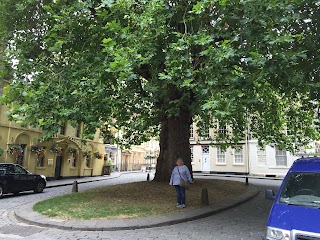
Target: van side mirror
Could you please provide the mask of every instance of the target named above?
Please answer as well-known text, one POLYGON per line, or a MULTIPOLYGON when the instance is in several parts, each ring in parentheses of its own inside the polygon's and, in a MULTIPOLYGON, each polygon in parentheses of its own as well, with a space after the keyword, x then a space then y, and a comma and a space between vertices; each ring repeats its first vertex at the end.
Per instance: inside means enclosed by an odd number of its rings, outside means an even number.
POLYGON ((265 192, 265 198, 269 200, 274 200, 275 199, 275 195, 273 190, 269 189, 268 188, 265 192))

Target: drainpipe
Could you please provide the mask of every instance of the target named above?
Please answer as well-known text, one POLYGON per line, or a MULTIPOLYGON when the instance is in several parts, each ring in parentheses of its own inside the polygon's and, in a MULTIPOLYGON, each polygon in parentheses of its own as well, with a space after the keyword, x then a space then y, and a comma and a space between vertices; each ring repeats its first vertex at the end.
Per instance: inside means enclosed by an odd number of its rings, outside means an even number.
MULTIPOLYGON (((248 140, 250 133, 250 126, 248 121, 247 125, 246 136, 246 144, 247 160, 247 172, 249 175, 250 171, 250 160, 249 145, 249 140, 248 142, 249 138, 248 140)), ((248 115, 248 110, 247 112, 247 117, 248 115)), ((248 120, 248 117, 247 118, 248 120)))
MULTIPOLYGON (((7 149, 8 147, 9 142, 10 144, 10 139, 11 129, 12 123, 13 122, 9 121, 9 128, 8 126, 9 130, 8 128, 7 142, 7 149)), ((6 150, 5 161, 6 163, 8 158, 8 153, 6 150)))
POLYGON ((248 174, 249 174, 250 168, 249 167, 250 163, 249 150, 248 136, 248 132, 246 135, 246 144, 245 142, 246 146, 247 158, 247 164, 246 168, 248 169, 246 169, 248 174))
POLYGON ((78 173, 79 177, 78 175, 79 179, 81 176, 81 163, 83 159, 82 158, 81 154, 81 150, 82 149, 78 148, 78 154, 77 158, 78 156, 79 166, 78 173))
POLYGON ((119 163, 119 172, 122 171, 123 160, 122 157, 123 157, 122 154, 122 148, 121 146, 118 150, 118 152, 119 156, 118 154, 119 159, 118 157, 119 163))

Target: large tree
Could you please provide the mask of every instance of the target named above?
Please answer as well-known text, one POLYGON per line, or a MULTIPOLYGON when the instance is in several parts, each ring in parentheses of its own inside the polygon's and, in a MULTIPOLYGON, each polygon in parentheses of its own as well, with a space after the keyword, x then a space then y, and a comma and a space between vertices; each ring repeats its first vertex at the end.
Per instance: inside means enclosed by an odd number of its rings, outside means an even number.
POLYGON ((58 131, 60 121, 84 122, 88 132, 100 127, 109 138, 111 127, 123 131, 120 138, 114 140, 128 145, 141 142, 152 136, 160 134, 160 155, 158 159, 155 180, 167 182, 176 159, 182 156, 190 170, 189 126, 196 121, 200 129, 217 128, 217 124, 230 127, 228 134, 212 136, 212 140, 222 144, 231 145, 244 139, 248 130, 261 144, 274 143, 290 150, 313 139, 318 139, 318 125, 319 55, 319 5, 316 1, 302 0, 245 0, 54 0, 1 0, 1 38, 7 42, 7 58, 12 64, 11 74, 12 84, 6 89, 3 99, 5 103, 12 103, 11 118, 43 127, 46 139, 58 131))

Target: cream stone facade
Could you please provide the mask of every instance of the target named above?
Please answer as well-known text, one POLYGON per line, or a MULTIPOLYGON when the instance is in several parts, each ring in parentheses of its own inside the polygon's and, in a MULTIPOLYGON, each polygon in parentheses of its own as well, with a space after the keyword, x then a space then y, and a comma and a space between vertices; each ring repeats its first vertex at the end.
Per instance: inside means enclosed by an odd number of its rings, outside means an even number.
POLYGON ((200 137, 197 133, 197 129, 195 124, 192 124, 190 130, 190 139, 191 161, 192 167, 194 172, 221 173, 219 172, 228 173, 238 173, 245 174, 249 172, 248 165, 248 149, 246 141, 243 141, 232 147, 225 149, 221 148, 218 143, 213 144, 209 139, 214 133, 215 129, 208 129, 207 137, 200 137))
MULTIPOLYGON (((190 145, 192 165, 194 172, 222 173, 239 174, 247 174, 259 176, 282 177, 285 175, 295 160, 301 157, 303 157, 319 155, 320 149, 320 143, 315 141, 310 143, 308 147, 302 148, 298 151, 294 153, 284 150, 279 149, 276 145, 260 147, 257 140, 251 138, 249 133, 246 135, 245 139, 236 145, 228 148, 224 150, 220 148, 219 143, 213 143, 206 139, 206 137, 199 137, 197 134, 197 129, 194 123, 190 128, 190 145)), ((214 134, 215 129, 208 129, 208 138, 214 134)), ((224 129, 217 129, 220 131, 224 129)))

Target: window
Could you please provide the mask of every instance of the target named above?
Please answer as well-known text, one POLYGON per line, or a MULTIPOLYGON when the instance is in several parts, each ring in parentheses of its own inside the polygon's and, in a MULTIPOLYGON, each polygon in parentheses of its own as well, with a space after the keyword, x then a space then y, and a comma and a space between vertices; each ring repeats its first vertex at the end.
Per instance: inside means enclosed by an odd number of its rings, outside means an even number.
POLYGON ((135 163, 135 159, 136 161, 135 157, 136 159, 136 153, 133 153, 132 159, 132 163, 134 166, 135 163))
POLYGON ((219 123, 218 134, 222 136, 226 136, 227 134, 227 129, 226 125, 220 125, 219 123))
POLYGON ((265 166, 266 164, 266 152, 264 148, 259 147, 257 151, 258 162, 258 166, 259 165, 265 166))
POLYGON ((112 151, 110 151, 108 155, 109 155, 108 159, 109 157, 109 161, 113 161, 115 158, 115 153, 112 151))
POLYGON ((202 146, 202 154, 208 154, 209 152, 209 146, 202 146))
POLYGON ((11 174, 15 172, 14 165, 7 165, 5 170, 6 172, 11 174))
POLYGON ((320 181, 320 173, 304 172, 292 172, 287 177, 283 187, 281 193, 279 200, 280 204, 281 203, 296 205, 300 205, 306 208, 318 208, 319 206, 317 203, 320 201, 313 198, 319 199, 318 193, 320 181))
POLYGON ((200 139, 202 140, 206 140, 210 139, 210 133, 209 128, 205 127, 207 128, 201 130, 200 133, 200 137, 201 135, 200 139))
POLYGON ((60 133, 61 135, 65 135, 66 131, 66 126, 67 125, 64 124, 60 125, 60 133))
POLYGON ((289 136, 295 135, 293 130, 292 132, 292 129, 286 129, 286 135, 289 136))
POLYGON ((138 164, 140 164, 141 154, 142 153, 138 153, 138 158, 137 156, 138 160, 138 164))
POLYGON ((194 139, 194 131, 193 124, 191 124, 190 127, 190 138, 193 139, 194 139))
POLYGON ((19 166, 15 165, 13 166, 14 170, 13 172, 19 174, 27 174, 26 170, 23 168, 19 166))
POLYGON ((225 154, 225 150, 224 150, 220 147, 218 145, 217 150, 217 163, 220 164, 224 164, 226 163, 225 154))
POLYGON ((275 149, 276 166, 287 166, 287 160, 286 151, 279 149, 280 148, 276 146, 275 149))
POLYGON ((191 162, 194 162, 193 147, 193 146, 190 147, 191 157, 191 162))
POLYGON ((242 146, 236 146, 234 150, 234 163, 237 164, 243 164, 243 150, 242 146))
POLYGON ((87 167, 89 168, 91 165, 91 157, 90 156, 86 156, 85 158, 86 166, 87 167))
POLYGON ((80 137, 81 131, 81 124, 78 124, 76 128, 76 137, 80 137))
POLYGON ((253 132, 249 129, 247 133, 247 139, 250 140, 254 139, 253 134, 253 132))
POLYGON ((78 155, 74 154, 71 161, 72 161, 72 167, 76 167, 77 165, 77 156, 78 155))
POLYGON ((315 153, 318 154, 320 153, 320 144, 316 142, 315 143, 315 153))
POLYGON ((39 156, 37 160, 37 166, 40 167, 44 167, 44 158, 45 160, 44 156, 39 156))
POLYGON ((103 130, 101 129, 100 128, 99 137, 99 138, 104 139, 104 143, 107 144, 111 144, 109 143, 108 143, 107 139, 105 139, 103 130))

